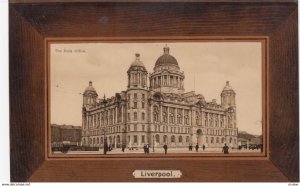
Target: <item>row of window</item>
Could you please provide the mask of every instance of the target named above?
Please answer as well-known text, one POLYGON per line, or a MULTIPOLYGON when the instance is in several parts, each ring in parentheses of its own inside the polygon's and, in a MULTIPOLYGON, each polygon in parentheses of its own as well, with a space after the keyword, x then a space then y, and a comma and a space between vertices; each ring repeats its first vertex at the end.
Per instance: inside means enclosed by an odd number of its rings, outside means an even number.
MULTIPOLYGON (((133 98, 136 99, 138 98, 138 93, 134 93, 133 96, 134 94, 133 98)), ((128 100, 132 99, 131 98, 131 94, 127 94, 128 100)), ((143 101, 145 98, 145 94, 144 93, 141 94, 142 96, 143 101)))
MULTIPOLYGON (((176 143, 176 138, 173 134, 170 139, 165 135, 164 135, 161 140, 160 134, 159 136, 158 134, 154 136, 154 139, 156 143, 162 143, 160 142, 166 143, 170 143, 168 142, 175 143, 176 143)), ((132 143, 138 143, 138 136, 136 135, 132 135, 134 136, 128 136, 128 140, 129 144, 132 143)), ((183 142, 183 138, 182 136, 178 136, 177 142, 179 143, 183 143, 184 141, 183 142)), ((185 143, 189 143, 190 142, 190 138, 191 137, 187 136, 185 138, 185 143)), ((141 138, 141 143, 145 143, 145 135, 142 135, 141 138)))
POLYGON ((111 109, 104 111, 91 115, 83 117, 84 127, 85 128, 90 127, 88 128, 92 128, 100 125, 101 126, 110 124, 123 121, 122 120, 122 107, 119 107, 115 109, 111 109))
POLYGON ((207 129, 207 134, 210 135, 237 135, 237 131, 235 131, 229 130, 227 134, 224 130, 214 129, 207 129))
MULTIPOLYGON (((189 125, 190 121, 189 115, 190 111, 185 109, 177 109, 177 120, 175 120, 175 112, 176 108, 169 107, 169 114, 168 111, 168 107, 164 106, 162 108, 162 116, 160 116, 160 108, 157 106, 153 106, 153 121, 155 122, 174 123, 189 125)), ((84 128, 86 128, 88 121, 89 129, 100 125, 101 126, 116 123, 116 116, 118 116, 118 122, 122 122, 122 107, 115 109, 111 109, 107 111, 103 111, 99 113, 85 117, 84 118, 84 128)), ((211 114, 205 113, 204 126, 208 126, 213 127, 224 127, 224 115, 211 114), (220 116, 220 121, 219 119, 220 116)), ((199 113, 200 112, 196 112, 196 125, 202 126, 201 117, 199 113)), ((232 116, 228 116, 228 127, 232 129, 233 123, 232 116)), ((138 121, 138 113, 134 111, 133 116, 133 121, 138 121)), ((141 120, 144 121, 145 119, 145 115, 144 111, 141 115, 141 120)), ((128 113, 127 118, 128 122, 132 120, 130 113, 128 113)), ((142 102, 142 107, 144 107, 143 104, 142 102)), ((137 105, 136 106, 133 108, 137 108, 137 105)), ((134 102, 135 104, 138 102, 134 102)))
MULTIPOLYGON (((83 131, 83 136, 90 135, 97 135, 104 134, 104 133, 103 129, 99 129, 101 130, 95 130, 83 131)), ((105 133, 109 134, 113 133, 117 133, 121 132, 121 126, 115 126, 113 127, 108 127, 105 132, 105 133)))
MULTIPOLYGON (((133 121, 137 121, 138 119, 138 114, 139 113, 135 112, 133 114, 133 121)), ((141 120, 144 121, 145 119, 145 114, 143 111, 141 114, 141 120)), ((131 115, 132 114, 128 113, 127 120, 130 121, 131 121, 131 115)))
MULTIPOLYGON (((207 143, 214 144, 221 144, 219 143, 223 144, 225 143, 225 139, 224 137, 220 138, 222 137, 206 137, 206 143, 209 144, 207 143)), ((235 145, 237 141, 235 140, 237 139, 234 139, 230 138, 229 140, 229 144, 234 143, 235 145)))
MULTIPOLYGON (((171 144, 172 143, 176 143, 176 138, 173 134, 169 140, 168 141, 168 137, 165 134, 162 138, 158 134, 154 136, 154 138, 156 143, 161 143, 161 139, 163 143, 168 143, 170 139, 171 144)), ((90 144, 95 145, 101 143, 99 144, 103 144, 104 140, 103 141, 104 137, 97 137, 93 138, 89 138, 88 141, 84 138, 83 141, 83 145, 87 145, 90 144)), ((223 137, 206 137, 206 143, 209 144, 224 144, 225 142, 225 138, 223 137)), ((110 135, 107 139, 107 143, 109 144, 113 144, 115 143, 120 144, 121 142, 120 136, 118 134, 116 138, 111 136, 110 135)), ((138 143, 138 136, 136 135, 132 135, 134 136, 128 136, 128 143, 130 144, 134 143, 138 143)), ((229 144, 231 144, 231 143, 235 144, 237 143, 236 139, 229 138, 229 144)), ((178 143, 183 143, 183 137, 180 135, 177 140, 178 143)), ((187 136, 185 138, 185 143, 190 143, 190 138, 191 137, 187 136)), ((145 135, 142 135, 141 138, 141 143, 145 143, 145 135)))
POLYGON ((179 133, 188 133, 190 132, 190 128, 183 127, 179 127, 167 126, 154 125, 154 130, 152 131, 159 132, 164 132, 179 133))
MULTIPOLYGON (((83 142, 83 145, 95 145, 101 143, 99 144, 103 144, 104 142, 104 137, 96 137, 92 138, 88 138, 88 140, 87 140, 84 138, 82 142, 83 142)), ((118 144, 122 143, 121 142, 121 140, 120 135, 117 135, 117 137, 114 137, 110 136, 105 139, 107 139, 107 143, 110 144, 114 144, 116 142, 118 144)))

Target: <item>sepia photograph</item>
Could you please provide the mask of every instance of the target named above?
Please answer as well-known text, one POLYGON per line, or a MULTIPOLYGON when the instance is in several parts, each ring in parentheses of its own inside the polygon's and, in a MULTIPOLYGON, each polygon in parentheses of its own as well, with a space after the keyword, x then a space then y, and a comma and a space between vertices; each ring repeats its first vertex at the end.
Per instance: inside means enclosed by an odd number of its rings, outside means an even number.
POLYGON ((125 154, 129 156, 133 154, 160 154, 164 156, 168 154, 186 154, 201 155, 209 153, 224 155, 229 154, 238 154, 262 155, 264 151, 264 138, 265 132, 263 114, 263 81, 264 49, 261 41, 207 41, 141 42, 49 42, 49 130, 49 147, 51 155, 70 154, 99 154, 112 155, 125 154))

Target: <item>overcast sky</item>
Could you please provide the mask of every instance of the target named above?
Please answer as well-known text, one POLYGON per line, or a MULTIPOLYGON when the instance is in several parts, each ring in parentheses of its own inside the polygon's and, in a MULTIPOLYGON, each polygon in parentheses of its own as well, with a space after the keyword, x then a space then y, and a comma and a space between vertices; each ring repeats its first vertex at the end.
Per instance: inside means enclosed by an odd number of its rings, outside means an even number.
MULTIPOLYGON (((163 54, 163 48, 167 43, 80 43, 74 44, 51 44, 50 68, 51 84, 51 123, 75 125, 81 125, 81 118, 82 94, 90 80, 101 99, 104 94, 108 97, 114 96, 116 92, 120 92, 126 90, 127 82, 127 71, 130 65, 135 60, 135 53, 140 53, 141 59, 145 65, 148 72, 153 72, 153 68, 158 57, 163 54)), ((246 131, 253 134, 262 134, 262 129, 261 125, 262 117, 262 82, 261 67, 262 65, 261 42, 169 42, 170 52, 177 60, 180 68, 185 74, 184 86, 186 92, 194 90, 204 96, 207 102, 216 99, 220 104, 220 93, 228 80, 236 93, 237 119, 237 125, 240 131, 246 131)))

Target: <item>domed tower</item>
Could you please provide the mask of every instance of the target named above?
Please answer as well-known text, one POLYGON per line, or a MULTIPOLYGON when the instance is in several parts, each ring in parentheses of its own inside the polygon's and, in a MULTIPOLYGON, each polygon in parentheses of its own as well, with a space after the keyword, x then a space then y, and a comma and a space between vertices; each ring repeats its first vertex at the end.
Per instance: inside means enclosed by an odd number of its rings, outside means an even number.
POLYGON ((148 73, 143 63, 140 59, 140 54, 135 54, 136 59, 130 66, 127 72, 128 76, 128 87, 126 93, 127 98, 126 123, 126 127, 128 138, 127 143, 136 146, 142 147, 143 145, 141 140, 142 138, 141 134, 144 133, 143 136, 146 136, 146 130, 138 135, 137 139, 135 141, 133 133, 131 132, 144 130, 146 128, 147 120, 147 110, 148 90, 147 83, 148 73))
POLYGON ((229 83, 229 80, 228 82, 227 80, 226 85, 223 89, 222 93, 221 94, 221 102, 222 106, 227 107, 225 108, 231 107, 235 107, 235 96, 236 94, 232 88, 229 83))
POLYGON ((184 91, 184 73, 180 71, 180 68, 176 59, 176 58, 171 55, 170 54, 170 49, 167 45, 163 49, 163 55, 160 56, 157 60, 155 64, 154 71, 150 76, 150 89, 158 92, 171 93, 183 93, 184 91))
POLYGON ((89 107, 94 106, 96 105, 96 101, 98 97, 98 95, 96 91, 92 85, 92 80, 91 82, 90 80, 89 85, 85 90, 83 94, 83 107, 89 107))
POLYGON ((127 72, 128 76, 128 89, 134 88, 135 89, 139 88, 142 89, 147 89, 147 71, 142 61, 140 61, 140 54, 136 53, 138 54, 135 54, 136 58, 134 62, 131 65, 127 72))

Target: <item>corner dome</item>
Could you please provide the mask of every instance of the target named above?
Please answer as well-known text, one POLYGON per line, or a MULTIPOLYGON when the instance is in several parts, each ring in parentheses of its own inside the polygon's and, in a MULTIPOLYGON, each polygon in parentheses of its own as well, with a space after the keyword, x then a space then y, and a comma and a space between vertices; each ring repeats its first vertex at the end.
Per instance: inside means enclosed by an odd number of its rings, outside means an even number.
POLYGON ((229 85, 229 81, 227 81, 225 87, 224 86, 223 91, 233 91, 233 88, 229 85))
POLYGON ((96 91, 92 85, 92 81, 90 81, 89 84, 89 86, 85 89, 84 94, 89 92, 93 92, 96 93, 96 91))
POLYGON ((155 67, 161 66, 165 66, 172 65, 178 66, 178 62, 177 62, 176 58, 169 54, 169 52, 170 48, 167 46, 165 46, 164 49, 164 54, 160 56, 157 60, 155 64, 155 67))
POLYGON ((127 71, 134 70, 134 67, 141 67, 143 71, 144 69, 146 71, 145 65, 144 65, 142 61, 140 61, 140 54, 138 53, 135 54, 136 58, 134 62, 132 62, 132 64, 130 66, 129 70, 127 71))

